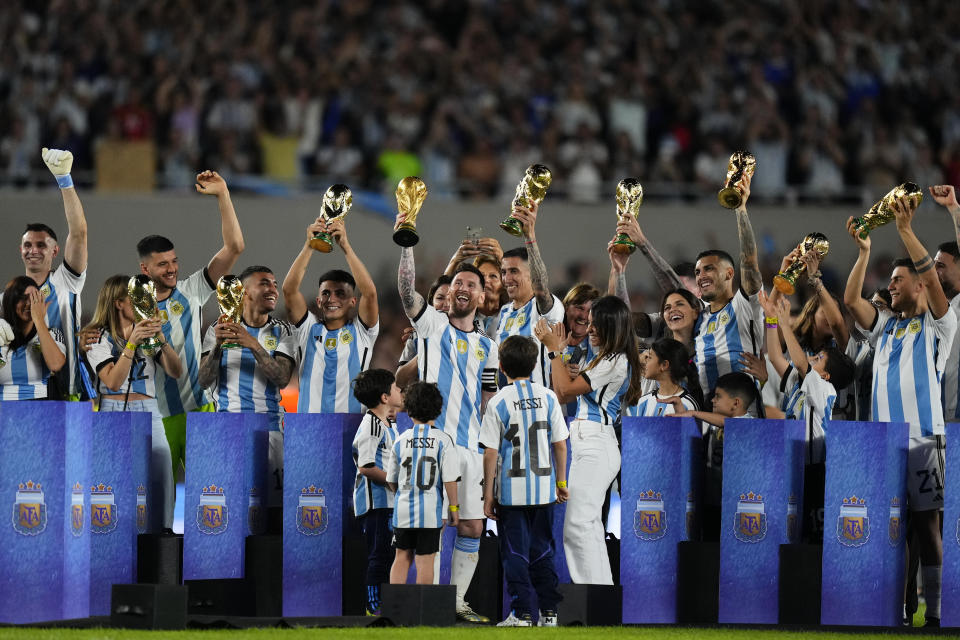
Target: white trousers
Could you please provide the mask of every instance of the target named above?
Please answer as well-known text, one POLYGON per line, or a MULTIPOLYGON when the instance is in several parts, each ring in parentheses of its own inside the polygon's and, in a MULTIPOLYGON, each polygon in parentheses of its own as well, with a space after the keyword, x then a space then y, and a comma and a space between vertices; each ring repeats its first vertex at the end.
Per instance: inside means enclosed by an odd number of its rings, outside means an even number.
POLYGON ((613 427, 582 420, 574 420, 570 426, 571 467, 568 480, 570 493, 566 508, 564 527, 564 551, 572 583, 586 584, 614 584, 605 542, 605 528, 601 515, 607 489, 616 477, 621 465, 621 458, 613 427))

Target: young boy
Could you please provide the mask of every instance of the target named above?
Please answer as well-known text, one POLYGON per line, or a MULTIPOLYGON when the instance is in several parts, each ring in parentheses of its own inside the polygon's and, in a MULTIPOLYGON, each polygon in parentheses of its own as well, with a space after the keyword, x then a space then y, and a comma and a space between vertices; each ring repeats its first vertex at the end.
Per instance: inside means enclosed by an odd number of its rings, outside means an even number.
POLYGON ((398 435, 393 420, 403 405, 403 398, 392 373, 383 369, 371 369, 358 374, 353 383, 353 395, 363 405, 369 408, 358 428, 352 444, 353 457, 357 470, 354 492, 354 512, 363 531, 367 546, 368 558, 366 575, 367 595, 366 615, 380 615, 380 585, 389 580, 389 568, 393 553, 391 547, 392 533, 390 523, 394 502, 394 493, 386 484, 386 474, 392 447, 398 435))
POLYGON ((395 440, 387 472, 387 484, 396 494, 393 518, 395 557, 390 573, 390 584, 405 584, 411 563, 415 559, 418 584, 433 584, 434 559, 439 547, 440 537, 444 521, 443 513, 444 489, 449 503, 449 525, 456 527, 459 521, 457 486, 459 479, 459 459, 452 438, 443 431, 434 427, 434 422, 441 413, 443 398, 435 383, 415 382, 407 386, 404 395, 404 406, 414 425, 395 440))
POLYGON ((507 588, 512 600, 511 614, 497 626, 531 626, 534 594, 540 609, 538 626, 557 626, 557 605, 561 598, 557 589, 558 577, 554 565, 553 502, 566 502, 569 495, 566 480, 566 441, 569 435, 558 398, 553 391, 529 380, 538 360, 538 345, 528 337, 510 336, 501 343, 499 366, 509 383, 488 402, 481 428, 480 443, 484 448, 484 512, 487 518, 499 521, 499 539, 507 588))

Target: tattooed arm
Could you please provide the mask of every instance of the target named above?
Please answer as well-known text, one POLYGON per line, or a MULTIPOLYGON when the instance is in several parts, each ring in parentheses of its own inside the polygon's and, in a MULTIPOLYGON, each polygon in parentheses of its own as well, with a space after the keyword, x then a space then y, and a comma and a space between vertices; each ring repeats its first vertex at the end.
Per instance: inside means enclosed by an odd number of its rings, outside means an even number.
POLYGON ((406 247, 401 250, 401 256, 398 271, 398 288, 404 310, 407 316, 412 319, 417 317, 423 309, 425 302, 424 298, 415 289, 415 265, 413 251, 411 247, 406 247))
POLYGON ((512 215, 522 223, 523 234, 528 255, 528 261, 531 277, 531 282, 539 313, 544 315, 552 309, 554 302, 553 296, 549 289, 547 270, 540 253, 535 236, 535 225, 538 208, 537 203, 532 203, 530 208, 515 207, 512 215))
POLYGON ((736 209, 737 224, 740 248, 741 287, 748 296, 756 294, 762 287, 762 278, 759 268, 759 262, 757 244, 747 211, 746 204, 750 194, 750 177, 745 175, 740 184, 743 194, 743 201, 740 207, 736 209))
POLYGON ((199 368, 198 377, 198 384, 205 389, 211 387, 217 379, 219 374, 222 349, 219 340, 213 350, 202 357, 199 368))
POLYGON ((648 260, 654 273, 658 285, 663 292, 684 288, 682 281, 667 261, 655 249, 643 233, 636 218, 632 216, 624 216, 619 219, 617 226, 617 234, 623 233, 628 236, 636 245, 639 250, 648 260))
POLYGON ((257 364, 264 376, 271 382, 279 388, 285 387, 289 382, 292 375, 293 367, 293 361, 286 357, 282 356, 272 356, 258 343, 252 350, 254 356, 257 364))

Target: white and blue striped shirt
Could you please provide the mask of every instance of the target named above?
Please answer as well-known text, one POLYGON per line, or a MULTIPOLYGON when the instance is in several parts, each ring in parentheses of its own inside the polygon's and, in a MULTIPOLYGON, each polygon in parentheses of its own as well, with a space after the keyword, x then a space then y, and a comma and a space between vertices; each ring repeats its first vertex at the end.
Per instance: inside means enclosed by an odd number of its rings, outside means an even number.
POLYGON ((480 442, 485 447, 499 451, 496 491, 498 503, 509 506, 530 506, 551 504, 556 501, 556 470, 553 464, 551 444, 568 439, 569 432, 561 411, 559 402, 554 392, 539 384, 525 380, 514 382, 502 389, 488 402, 481 428, 480 442))
POLYGON ((298 408, 298 413, 362 413, 365 409, 353 396, 351 383, 358 374, 368 368, 372 355, 373 347, 379 332, 379 322, 368 329, 358 317, 338 329, 328 330, 322 322, 318 322, 312 313, 308 312, 296 325, 296 336, 300 351, 301 363, 298 408))
POLYGON ((592 421, 605 425, 613 425, 619 417, 622 399, 629 386, 630 380, 630 368, 625 354, 621 353, 599 359, 590 371, 581 371, 581 375, 586 379, 592 390, 578 397, 576 419, 592 421))
MULTIPOLYGON (((942 401, 944 412, 945 422, 960 422, 960 339, 955 338, 951 345, 942 378, 942 401)), ((950 302, 950 308, 960 322, 960 295, 956 295, 950 302)))
POLYGON ((686 409, 692 411, 700 410, 699 405, 694 398, 687 390, 683 389, 679 394, 672 396, 659 396, 656 390, 642 396, 637 404, 626 406, 623 410, 624 417, 656 417, 675 414, 674 407, 671 401, 675 398, 679 398, 686 409))
POLYGON ((393 528, 441 528, 444 523, 443 505, 444 501, 444 482, 459 481, 459 458, 453 440, 443 431, 425 424, 414 424, 412 428, 400 435, 394 443, 387 470, 387 481, 398 485, 394 503, 393 528))
POLYGON ((957 327, 957 319, 951 308, 941 318, 935 319, 929 310, 921 315, 902 319, 886 311, 879 312, 867 339, 875 346, 873 366, 872 420, 882 422, 910 422, 910 438, 944 434, 944 420, 941 402, 941 379, 957 327))
POLYGON ((821 377, 811 366, 801 382, 796 368, 791 363, 781 379, 781 388, 785 394, 782 408, 787 419, 804 421, 806 428, 806 437, 807 447, 806 464, 812 464, 825 462, 824 438, 836 405, 837 393, 833 385, 821 377))
POLYGON ((97 391, 102 397, 115 396, 123 396, 129 393, 141 394, 151 398, 156 398, 156 389, 155 384, 157 365, 156 359, 161 355, 159 351, 152 356, 145 355, 139 347, 134 353, 133 360, 127 379, 118 389, 110 389, 99 377, 100 370, 109 364, 116 364, 121 356, 126 343, 124 339, 122 346, 118 346, 108 331, 102 330, 99 341, 91 346, 86 355, 88 362, 97 375, 97 391))
MULTIPOLYGON (((530 379, 534 382, 547 387, 551 387, 550 364, 545 348, 533 334, 533 329, 541 317, 535 296, 526 303, 518 307, 512 300, 501 308, 497 324, 496 336, 498 344, 503 342, 509 336, 518 335, 531 338, 538 345, 538 360, 530 379)), ((565 311, 562 303, 557 297, 553 295, 553 304, 550 310, 543 315, 551 325, 563 321, 565 311)))
POLYGON ((162 330, 167 341, 177 354, 183 364, 183 374, 177 379, 169 377, 159 366, 156 372, 157 400, 161 415, 165 417, 179 415, 195 409, 210 402, 209 396, 199 384, 199 365, 201 345, 201 310, 216 288, 209 280, 205 267, 177 284, 169 297, 157 303, 162 322, 162 330))
MULTIPOLYGON (((47 382, 51 374, 44 361, 38 336, 34 330, 25 343, 16 349, 11 349, 9 344, 0 348, 0 400, 21 400, 42 399, 47 397, 47 382)), ((51 328, 50 333, 60 350, 66 354, 62 333, 56 328, 51 328)))
POLYGON ((353 498, 355 516, 360 517, 372 509, 392 509, 394 505, 394 494, 388 487, 374 482, 358 471, 362 468, 372 466, 387 472, 393 445, 398 435, 396 425, 389 420, 385 422, 368 410, 359 426, 352 443, 353 460, 357 469, 353 498))
MULTIPOLYGON (((269 414, 276 418, 272 427, 279 429, 283 410, 280 405, 281 390, 263 374, 252 351, 244 348, 221 349, 219 373, 212 389, 219 412, 251 412, 269 414)), ((285 358, 296 364, 297 346, 291 327, 288 323, 269 317, 262 327, 252 327, 241 321, 242 325, 251 336, 255 337, 267 353, 274 358, 285 358)), ((205 335, 203 346, 203 355, 213 351, 217 341, 214 324, 209 327, 205 335)))
POLYGON ((449 324, 448 316, 425 304, 420 315, 412 321, 418 335, 418 371, 420 380, 437 384, 444 399, 444 406, 435 424, 454 439, 456 444, 477 452, 481 417, 482 392, 496 392, 496 374, 499 365, 497 344, 476 327, 467 333, 449 324))
POLYGON ((738 289, 732 300, 717 312, 711 313, 708 306, 701 311, 694 330, 695 338, 695 352, 694 359, 699 375, 700 387, 706 398, 714 391, 717 379, 721 376, 736 371, 744 371, 744 367, 740 362, 740 355, 745 352, 757 355, 761 350, 763 339, 762 311, 757 293, 748 298, 738 289))

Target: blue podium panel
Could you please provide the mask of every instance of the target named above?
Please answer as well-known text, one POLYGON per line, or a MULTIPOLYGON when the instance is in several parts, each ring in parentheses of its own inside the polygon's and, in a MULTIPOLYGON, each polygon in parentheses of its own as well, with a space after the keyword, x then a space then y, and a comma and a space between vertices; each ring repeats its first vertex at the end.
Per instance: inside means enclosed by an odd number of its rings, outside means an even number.
POLYGON ((946 627, 960 627, 960 423, 946 423, 945 428, 947 448, 946 455, 944 485, 943 541, 941 624, 946 627))
POLYGON ((348 511, 344 497, 344 476, 352 476, 353 465, 344 469, 343 444, 344 434, 358 427, 358 416, 354 414, 288 414, 285 421, 283 544, 283 616, 342 616, 342 544, 343 518, 348 511))
POLYGON ((0 529, 0 623, 26 623, 71 616, 76 617, 89 615, 88 587, 89 559, 89 536, 83 525, 84 494, 89 482, 89 406, 68 408, 68 403, 50 402, 7 401, 0 403, 0 486, 9 518, 0 529), (81 519, 79 528, 74 525, 77 509, 81 519))
POLYGON ((229 578, 241 578, 244 574, 244 549, 248 528, 250 493, 248 461, 251 455, 252 440, 250 424, 242 413, 210 412, 187 413, 185 478, 183 580, 229 578))
POLYGON ((909 427, 906 423, 832 422, 826 434, 826 484, 825 489, 821 624, 876 626, 898 626, 902 615, 904 572, 904 519, 906 500, 906 468, 909 427))
POLYGON ((799 539, 798 507, 802 502, 804 427, 803 422, 750 419, 728 419, 724 431, 719 609, 718 620, 722 623, 744 623, 775 624, 778 620, 779 581, 779 546, 799 539))
POLYGON ((675 623, 676 619, 677 544, 696 536, 696 510, 699 494, 700 469, 703 463, 702 442, 698 426, 692 418, 652 417, 624 417, 622 428, 620 582, 623 586, 623 623, 675 623))
POLYGON ((109 615, 112 584, 136 583, 137 534, 146 532, 150 515, 147 507, 149 480, 149 467, 152 436, 152 417, 150 413, 130 412, 98 412, 93 415, 91 431, 90 485, 90 615, 109 615))

